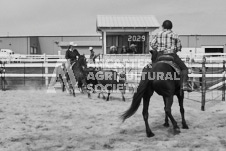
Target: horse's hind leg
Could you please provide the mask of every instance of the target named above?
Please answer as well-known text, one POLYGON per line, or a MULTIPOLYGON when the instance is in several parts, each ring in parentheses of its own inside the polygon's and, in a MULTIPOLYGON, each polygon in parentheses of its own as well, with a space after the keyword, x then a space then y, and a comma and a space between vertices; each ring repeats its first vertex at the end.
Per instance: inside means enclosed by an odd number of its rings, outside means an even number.
POLYGON ((185 129, 189 129, 189 127, 187 126, 184 114, 185 113, 183 105, 184 94, 183 92, 181 96, 181 94, 177 94, 177 96, 180 108, 180 111, 182 119, 182 128, 185 129))
POLYGON ((103 93, 104 93, 102 89, 101 90, 98 94, 98 98, 100 98, 100 94, 102 94, 102 99, 105 99, 105 97, 103 93))
POLYGON ((164 98, 166 102, 165 111, 167 115, 170 119, 173 125, 174 134, 179 134, 180 133, 180 129, 177 124, 177 123, 171 113, 171 109, 173 102, 173 95, 169 97, 164 97, 164 98))
POLYGON ((60 74, 59 76, 60 81, 61 85, 62 91, 63 93, 65 90, 65 84, 63 80, 63 78, 60 74))
POLYGON ((149 114, 148 111, 149 103, 150 99, 153 94, 154 91, 149 88, 147 88, 147 89, 143 96, 143 113, 142 111, 144 121, 145 123, 147 137, 153 137, 154 135, 154 134, 151 130, 149 126, 148 119, 149 114))
POLYGON ((62 91, 63 93, 65 90, 65 86, 63 82, 61 83, 62 91))
POLYGON ((166 101, 164 97, 163 96, 164 103, 165 117, 165 123, 162 125, 165 127, 169 127, 169 122, 167 114, 165 109, 166 107, 166 101))
POLYGON ((72 85, 71 83, 70 86, 69 85, 71 92, 72 90, 72 94, 75 98, 75 90, 73 86, 72 85))

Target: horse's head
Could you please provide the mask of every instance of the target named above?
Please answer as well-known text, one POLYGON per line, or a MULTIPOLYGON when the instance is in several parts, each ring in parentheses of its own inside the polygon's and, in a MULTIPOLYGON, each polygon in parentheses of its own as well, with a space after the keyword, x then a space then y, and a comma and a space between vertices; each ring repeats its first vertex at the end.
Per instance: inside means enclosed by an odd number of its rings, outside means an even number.
POLYGON ((79 55, 78 62, 80 66, 87 68, 87 63, 85 55, 79 55))
POLYGON ((126 83, 126 75, 125 71, 122 71, 118 73, 119 79, 119 83, 124 83, 122 84, 126 83))

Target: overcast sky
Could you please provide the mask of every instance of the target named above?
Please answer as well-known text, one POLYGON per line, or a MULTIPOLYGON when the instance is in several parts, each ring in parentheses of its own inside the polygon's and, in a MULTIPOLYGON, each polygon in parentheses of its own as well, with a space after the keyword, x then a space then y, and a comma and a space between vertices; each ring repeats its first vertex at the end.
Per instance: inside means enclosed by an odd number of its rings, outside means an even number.
POLYGON ((202 34, 206 35, 210 34, 217 35, 226 35, 226 0, 0 0, 0 36, 52 36, 83 35, 96 35, 96 21, 97 15, 155 15, 160 24, 166 19, 168 19, 172 21, 174 25, 173 30, 179 34, 202 34))

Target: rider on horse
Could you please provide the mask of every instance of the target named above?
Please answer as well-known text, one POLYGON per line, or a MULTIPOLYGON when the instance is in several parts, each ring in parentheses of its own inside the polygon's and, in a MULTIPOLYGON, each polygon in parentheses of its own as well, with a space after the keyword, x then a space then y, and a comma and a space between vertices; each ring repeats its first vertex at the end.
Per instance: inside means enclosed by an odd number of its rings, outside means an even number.
POLYGON ((77 49, 73 48, 78 45, 73 42, 70 42, 69 45, 69 47, 67 51, 66 52, 65 57, 67 60, 66 66, 67 70, 66 77, 69 78, 73 88, 74 88, 75 82, 76 80, 74 74, 72 70, 72 66, 75 64, 78 59, 80 55, 77 49))
POLYGON ((78 50, 73 47, 77 46, 77 44, 75 44, 72 42, 70 42, 68 50, 66 52, 65 57, 67 60, 67 66, 66 67, 68 71, 70 67, 71 69, 72 64, 78 60, 79 55, 78 50))
POLYGON ((184 63, 179 57, 177 54, 178 51, 181 51, 182 45, 181 47, 181 42, 178 35, 171 30, 173 26, 171 21, 169 20, 165 20, 162 25, 163 30, 157 33, 153 40, 152 40, 150 44, 153 49, 158 52, 158 59, 161 55, 162 57, 166 56, 171 57, 178 66, 179 66, 181 70, 182 80, 183 81, 182 88, 185 91, 191 92, 192 90, 188 83, 188 69, 184 63))

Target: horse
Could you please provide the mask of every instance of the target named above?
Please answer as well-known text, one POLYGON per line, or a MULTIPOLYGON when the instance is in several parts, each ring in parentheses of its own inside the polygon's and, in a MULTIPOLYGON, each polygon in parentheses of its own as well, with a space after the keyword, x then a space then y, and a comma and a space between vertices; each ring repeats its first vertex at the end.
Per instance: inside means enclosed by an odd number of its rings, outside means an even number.
POLYGON ((89 85, 89 89, 95 91, 95 88, 100 89, 100 91, 98 95, 98 98, 100 98, 100 94, 102 94, 103 96, 103 99, 105 99, 105 97, 103 94, 103 91, 106 90, 107 90, 108 95, 106 101, 109 101, 109 98, 112 90, 117 90, 117 89, 121 92, 122 96, 122 100, 125 101, 125 96, 124 98, 125 91, 125 87, 126 77, 125 73, 117 73, 116 71, 110 70, 102 70, 98 71, 94 70, 93 71, 89 71, 89 75, 88 73, 86 80, 87 78, 88 83, 92 85, 89 85))
MULTIPOLYGON (((96 92, 95 88, 98 83, 98 80, 94 77, 99 70, 97 68, 93 67, 89 67, 85 69, 86 75, 87 75, 86 80, 86 82, 89 87, 94 94, 96 92), (91 76, 93 76, 93 78, 88 78, 91 76)), ((77 83, 81 83, 83 82, 79 82, 77 83)))
POLYGON ((163 124, 165 127, 169 127, 168 117, 171 121, 173 126, 173 134, 176 134, 175 135, 180 133, 180 129, 177 124, 172 114, 171 113, 171 107, 173 103, 173 96, 176 95, 178 99, 180 108, 180 111, 182 119, 182 128, 184 129, 188 129, 188 127, 186 123, 184 114, 185 112, 183 105, 184 93, 181 89, 181 80, 176 80, 175 78, 171 79, 164 79, 152 78, 148 77, 148 74, 152 76, 153 77, 155 73, 163 73, 164 75, 168 74, 175 75, 177 76, 175 77, 180 79, 180 76, 175 72, 174 68, 167 63, 163 61, 157 62, 157 52, 153 50, 152 55, 152 63, 153 61, 152 67, 149 65, 144 68, 143 67, 142 76, 142 80, 141 78, 138 88, 137 86, 137 91, 134 93, 132 103, 129 109, 121 115, 121 120, 122 118, 123 122, 128 118, 132 116, 137 110, 141 102, 142 97, 143 99, 143 113, 142 111, 144 122, 145 122, 146 132, 147 137, 152 137, 155 135, 151 130, 149 126, 148 119, 148 111, 149 103, 150 99, 154 92, 154 91, 158 94, 162 96, 164 101, 165 119, 165 123, 163 124))
MULTIPOLYGON (((70 80, 72 85, 74 85, 75 81, 72 80, 74 80, 78 81, 79 85, 79 88, 80 86, 83 92, 84 87, 83 89, 83 85, 85 87, 87 87, 86 77, 86 73, 85 70, 87 67, 87 62, 85 56, 86 55, 79 55, 78 59, 74 64, 73 62, 72 67, 73 75, 70 74, 72 73, 68 73, 69 75, 70 80)), ((87 91, 88 95, 88 97, 90 97, 90 93, 91 92, 87 91)), ((74 87, 72 87, 73 91, 73 95, 74 93, 74 87)))

